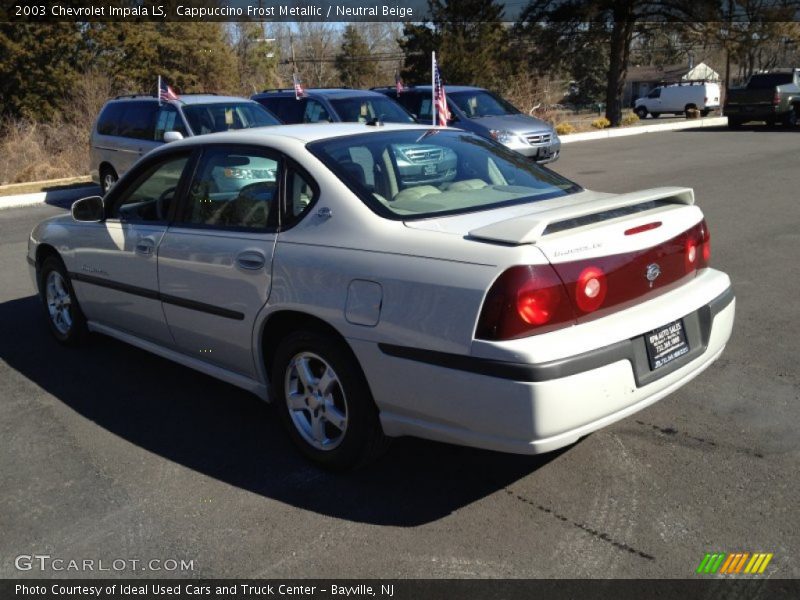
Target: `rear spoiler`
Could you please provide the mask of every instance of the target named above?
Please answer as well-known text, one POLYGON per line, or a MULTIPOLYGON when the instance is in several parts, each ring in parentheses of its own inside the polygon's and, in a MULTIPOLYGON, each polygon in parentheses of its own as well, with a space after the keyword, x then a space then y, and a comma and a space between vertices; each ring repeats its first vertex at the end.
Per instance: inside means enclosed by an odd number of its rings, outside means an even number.
POLYGON ((547 234, 572 227, 558 225, 572 220, 575 227, 581 226, 580 218, 606 212, 612 213, 606 218, 614 218, 622 215, 611 212, 616 210, 643 205, 642 209, 650 208, 654 200, 666 204, 694 205, 694 189, 681 187, 663 187, 593 199, 535 214, 521 216, 497 222, 470 231, 468 235, 473 238, 516 245, 534 244, 547 234))

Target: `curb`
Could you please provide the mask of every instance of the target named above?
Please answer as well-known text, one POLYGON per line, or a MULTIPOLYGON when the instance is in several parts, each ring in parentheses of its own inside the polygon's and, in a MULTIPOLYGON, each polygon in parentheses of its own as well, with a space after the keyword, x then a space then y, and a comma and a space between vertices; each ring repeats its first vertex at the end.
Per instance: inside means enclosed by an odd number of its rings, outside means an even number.
POLYGON ((609 129, 593 132, 578 133, 559 136, 562 144, 574 142, 587 141, 620 137, 665 131, 700 128, 705 127, 715 127, 727 125, 727 117, 710 117, 712 118, 690 119, 675 123, 667 123, 637 126, 615 129, 609 129))
POLYGON ((0 197, 0 210, 4 209, 29 206, 44 203, 62 205, 68 204, 77 199, 92 195, 99 195, 99 186, 92 184, 88 184, 84 186, 67 189, 38 192, 0 197))

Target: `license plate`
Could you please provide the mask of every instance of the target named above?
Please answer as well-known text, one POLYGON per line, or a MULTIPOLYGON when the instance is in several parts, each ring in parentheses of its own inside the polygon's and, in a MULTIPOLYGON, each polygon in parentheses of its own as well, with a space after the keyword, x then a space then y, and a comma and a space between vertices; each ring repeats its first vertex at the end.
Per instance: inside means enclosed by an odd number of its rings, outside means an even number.
POLYGON ((552 154, 550 150, 548 149, 540 149, 538 152, 537 158, 541 159, 545 159, 550 158, 552 154))
POLYGON ((682 320, 679 319, 660 328, 652 331, 644 336, 651 370, 655 370, 662 367, 689 352, 689 348, 682 320))

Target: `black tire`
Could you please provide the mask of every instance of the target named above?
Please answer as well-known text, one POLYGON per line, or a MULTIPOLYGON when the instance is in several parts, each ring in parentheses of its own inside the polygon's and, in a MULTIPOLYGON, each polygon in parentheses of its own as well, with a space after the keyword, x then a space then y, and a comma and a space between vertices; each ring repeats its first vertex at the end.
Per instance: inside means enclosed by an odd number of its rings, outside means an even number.
POLYGON ((85 341, 88 331, 85 317, 79 305, 70 279, 63 263, 57 256, 49 256, 43 262, 38 272, 38 282, 39 292, 49 329, 57 341, 66 345, 77 345, 85 341))
POLYGON ((640 119, 645 119, 648 113, 647 109, 643 106, 638 106, 640 107, 635 108, 634 112, 639 118, 640 119))
POLYGON ((100 185, 102 193, 105 196, 110 189, 118 180, 118 176, 116 172, 112 167, 105 165, 100 170, 100 185))
POLYGON ((738 119, 732 117, 728 117, 728 121, 727 124, 729 129, 739 129, 742 125, 742 121, 738 119))
POLYGON ((343 470, 365 465, 377 459, 387 449, 389 440, 381 429, 377 410, 365 378, 354 356, 345 343, 324 332, 313 330, 300 330, 287 335, 278 345, 271 370, 272 394, 273 402, 291 439, 306 457, 325 468, 343 470), (330 381, 325 390, 317 386, 324 381, 330 381))
POLYGON ((704 118, 708 116, 710 114, 711 110, 709 109, 704 109, 700 111, 701 116, 704 118))
POLYGON ((661 113, 657 112, 652 112, 650 113, 652 117, 653 119, 654 117, 654 119, 659 117, 661 113))
POLYGON ((785 115, 782 121, 783 126, 787 128, 793 128, 797 126, 798 122, 798 114, 797 109, 792 109, 785 115))

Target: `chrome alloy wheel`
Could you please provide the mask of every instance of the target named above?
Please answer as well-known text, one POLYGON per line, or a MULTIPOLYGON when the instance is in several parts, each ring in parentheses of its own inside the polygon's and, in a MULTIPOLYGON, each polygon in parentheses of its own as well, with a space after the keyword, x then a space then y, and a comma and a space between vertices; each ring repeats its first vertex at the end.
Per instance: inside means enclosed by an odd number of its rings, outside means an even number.
POLYGON ((293 357, 286 370, 284 383, 285 397, 293 425, 307 443, 319 450, 330 451, 337 447, 343 440, 348 426, 348 410, 347 399, 339 379, 332 367, 322 357, 310 352, 301 352, 293 357))
POLYGON ((72 300, 69 291, 68 285, 60 273, 54 270, 48 273, 46 281, 45 291, 46 303, 50 318, 56 330, 63 335, 67 335, 72 328, 73 324, 71 309, 72 300))

